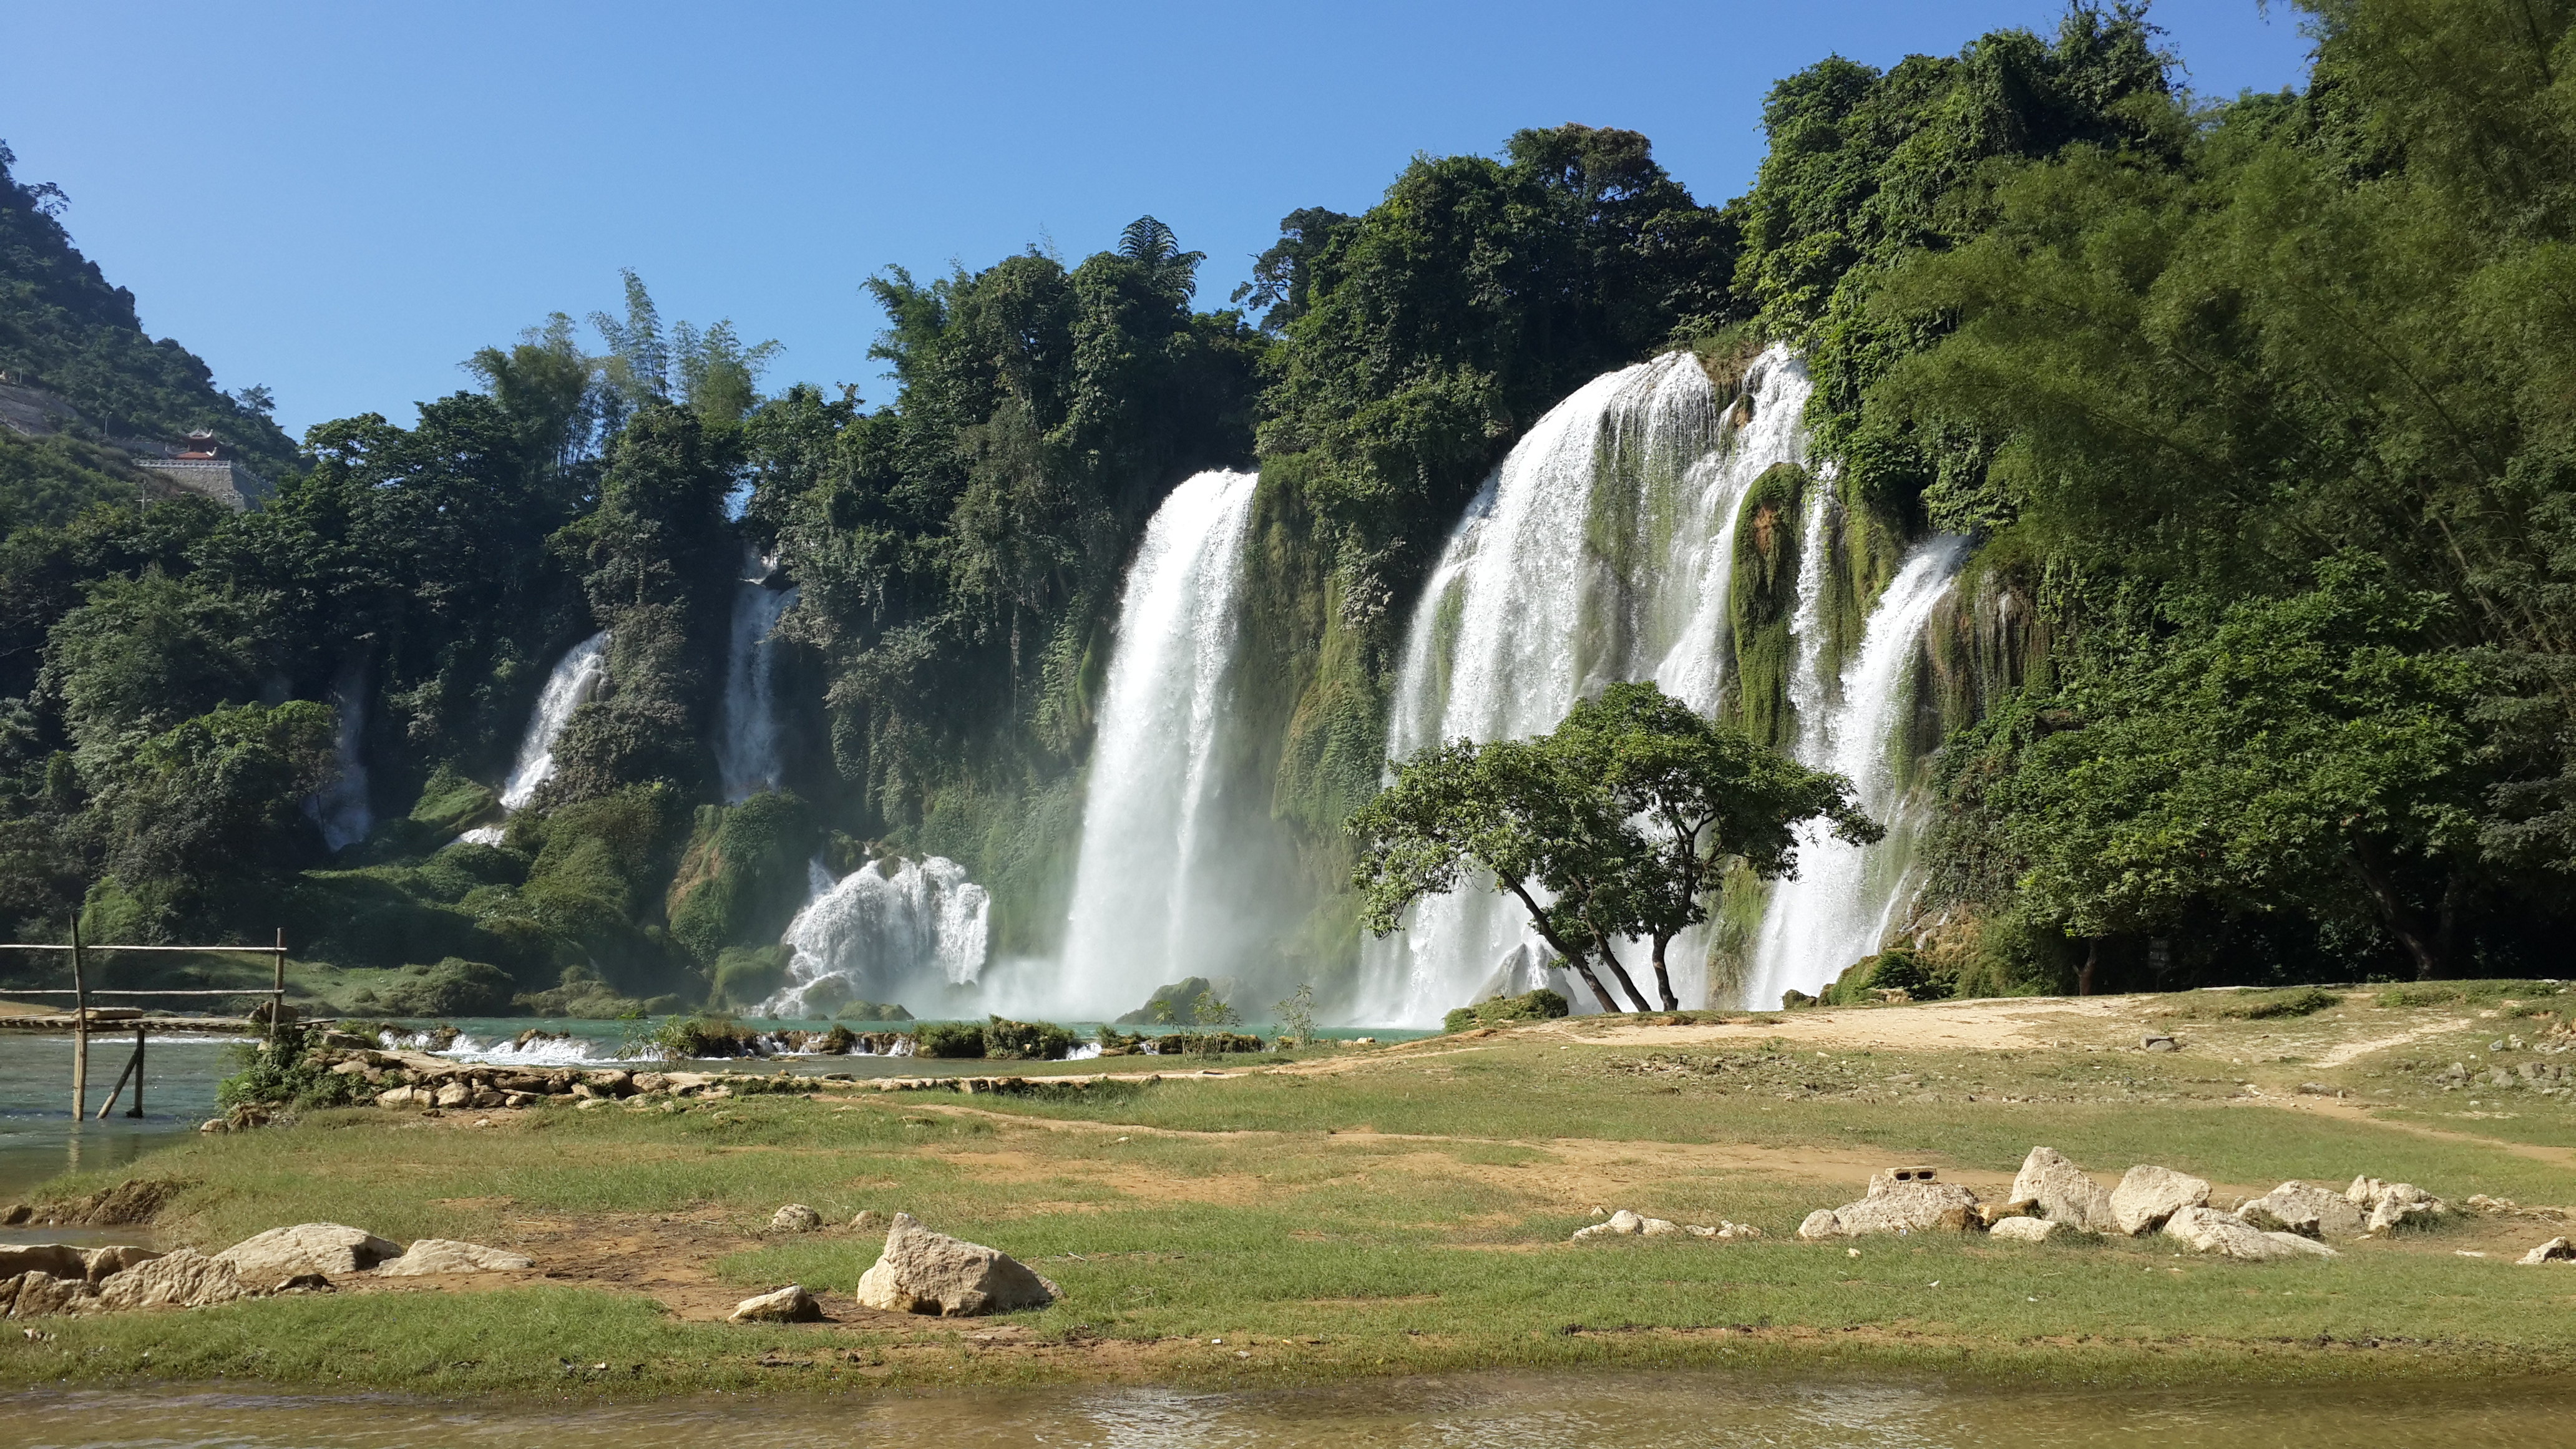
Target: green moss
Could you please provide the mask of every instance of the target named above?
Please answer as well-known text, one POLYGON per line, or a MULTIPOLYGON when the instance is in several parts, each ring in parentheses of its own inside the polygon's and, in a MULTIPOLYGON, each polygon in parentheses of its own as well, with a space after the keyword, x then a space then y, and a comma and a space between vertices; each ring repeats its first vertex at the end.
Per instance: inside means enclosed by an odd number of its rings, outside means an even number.
POLYGON ((451 764, 441 763, 426 782, 408 818, 440 833, 442 837, 453 837, 485 816, 498 802, 491 788, 464 776, 451 764))
POLYGON ((1765 471, 1747 490, 1734 527, 1729 612, 1737 678, 1733 701, 1738 721, 1756 737, 1776 746, 1785 743, 1793 729, 1786 690, 1794 652, 1789 622, 1795 608, 1800 570, 1799 519, 1810 476, 1795 464, 1780 463, 1765 471))
POLYGON ((719 1009, 748 1010, 776 992, 784 982, 791 952, 785 947, 773 945, 762 947, 731 946, 720 953, 714 967, 710 1006, 719 1009))
POLYGON ((784 793, 763 793, 730 807, 702 806, 695 813, 692 836, 666 900, 671 933, 701 964, 712 964, 730 948, 774 944, 806 896, 809 884, 807 864, 820 838, 810 812, 801 800, 784 793))

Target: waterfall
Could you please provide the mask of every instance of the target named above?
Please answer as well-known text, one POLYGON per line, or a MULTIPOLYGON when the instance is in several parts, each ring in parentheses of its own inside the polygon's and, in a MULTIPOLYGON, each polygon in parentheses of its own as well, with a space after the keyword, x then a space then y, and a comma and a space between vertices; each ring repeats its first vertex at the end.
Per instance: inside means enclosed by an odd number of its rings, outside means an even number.
POLYGON ((1840 772, 1852 781, 1863 809, 1891 829, 1887 842, 1864 850, 1809 830, 1799 850, 1799 876, 1774 885, 1744 989, 1746 1004, 1769 1009, 1788 988, 1814 993, 1854 962, 1876 952, 1906 899, 1912 842, 1921 822, 1909 819, 1902 739, 1913 708, 1913 671, 1924 627, 1967 559, 1968 539, 1947 535, 1915 546, 1871 611, 1858 649, 1835 681, 1823 677, 1820 613, 1824 560, 1822 541, 1835 513, 1826 490, 1812 490, 1793 632, 1799 647, 1790 685, 1801 732, 1795 753, 1803 763, 1840 772))
POLYGON ((746 577, 738 583, 732 611, 725 684, 720 703, 716 752, 723 800, 729 805, 781 786, 781 771, 774 682, 778 644, 771 637, 779 618, 797 597, 797 590, 770 588, 771 565, 746 547, 746 577))
POLYGON ((365 702, 365 663, 361 657, 344 667, 330 694, 337 713, 335 736, 336 774, 332 781, 305 801, 306 814, 315 821, 328 849, 337 852, 365 839, 373 826, 368 774, 362 754, 365 702))
POLYGON ((573 713, 596 694, 605 677, 605 658, 610 635, 604 630, 572 647, 555 666, 542 691, 519 750, 515 765, 499 797, 504 810, 514 812, 524 807, 556 768, 552 749, 573 713))
POLYGON ((1216 899, 1216 751, 1240 624, 1239 600, 1256 474, 1210 470, 1180 483, 1152 517, 1125 581, 1090 772, 1057 1008, 1113 1015, 1140 1005, 1156 987, 1208 970, 1207 962, 1226 948, 1226 912, 1216 899))
MULTIPOLYGON (((990 896, 956 862, 935 856, 917 862, 886 859, 863 866, 824 890, 794 917, 782 939, 792 950, 786 984, 757 1008, 759 1016, 792 1018, 827 1013, 846 1000, 901 1001, 909 995, 923 1006, 922 992, 941 998, 975 985, 987 955, 990 896)), ((818 861, 813 869, 828 880, 818 861)))
MULTIPOLYGON (((1773 347, 1753 363, 1742 386, 1751 417, 1735 417, 1692 354, 1676 352, 1593 380, 1539 420, 1488 481, 1450 537, 1410 623, 1391 708, 1389 753, 1400 758, 1440 740, 1524 738, 1554 728, 1577 699, 1619 679, 1650 678, 1703 712, 1714 711, 1731 672, 1727 617, 1736 518, 1748 487, 1772 465, 1804 461, 1803 413, 1812 388, 1804 368, 1785 348, 1773 347)), ((1419 903, 1403 933, 1366 946, 1361 1020, 1427 1025, 1486 990, 1534 979, 1543 949, 1527 936, 1522 909, 1497 893, 1472 886, 1419 903)), ((1677 948, 1672 957, 1677 991, 1689 1000, 1705 995, 1703 952, 1677 948)))

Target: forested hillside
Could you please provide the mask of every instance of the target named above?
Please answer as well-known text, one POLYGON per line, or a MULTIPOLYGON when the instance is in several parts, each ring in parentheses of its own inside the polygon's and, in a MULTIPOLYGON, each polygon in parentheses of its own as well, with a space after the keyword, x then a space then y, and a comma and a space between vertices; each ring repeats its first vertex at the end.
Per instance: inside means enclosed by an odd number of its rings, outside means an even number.
MULTIPOLYGON (((282 925, 299 955, 358 971, 384 1011, 585 1010, 755 1002, 779 981, 779 938, 818 854, 840 871, 885 851, 950 856, 992 892, 995 954, 1046 956, 1062 928, 1121 580, 1154 508, 1196 470, 1258 468, 1227 789, 1275 824, 1277 955, 1253 974, 1346 995, 1359 957, 1347 816, 1380 784, 1403 625, 1461 508, 1532 422, 1598 373, 1680 349, 1729 386, 1764 345, 1790 344, 1815 374, 1813 479, 1765 480, 1779 509, 1811 486, 1838 489, 1850 522, 1829 541, 1831 659, 1849 652, 1906 544, 1938 531, 1974 540, 1968 572, 1930 630, 1919 735, 1936 791, 1919 903, 1899 934, 1926 989, 1996 992, 2543 970, 2569 914, 2576 794, 2576 6, 2483 0, 2314 0, 2316 67, 2304 91, 2217 101, 2187 95, 2142 14, 2077 6, 2051 37, 2009 30, 1883 71, 1831 58, 1772 87, 1756 184, 1723 206, 1691 197, 1635 133, 1570 125, 1513 134, 1495 156, 1420 157, 1361 215, 1299 208, 1228 307, 1198 295, 1202 257, 1149 216, 1077 263, 1036 246, 979 270, 873 276, 895 397, 763 382, 795 363, 719 324, 664 323, 632 273, 622 315, 551 319, 466 361, 469 390, 282 438, 252 394, 230 399, 70 247, 54 193, 0 174, 0 369, 69 400, 98 436, 0 441, 0 917, 19 940, 262 940, 282 925), (781 619, 782 788, 726 804, 714 744, 736 590, 771 568, 798 592, 781 619), (134 500, 108 438, 212 428, 279 485, 262 509, 134 500), (497 801, 551 666, 604 630, 607 682, 561 735, 552 774, 523 809, 497 801), (336 791, 374 823, 334 851, 317 796, 336 791)), ((1783 704, 1757 634, 1787 608, 1776 546, 1735 600, 1744 672, 1725 709, 1776 743, 1783 704)))

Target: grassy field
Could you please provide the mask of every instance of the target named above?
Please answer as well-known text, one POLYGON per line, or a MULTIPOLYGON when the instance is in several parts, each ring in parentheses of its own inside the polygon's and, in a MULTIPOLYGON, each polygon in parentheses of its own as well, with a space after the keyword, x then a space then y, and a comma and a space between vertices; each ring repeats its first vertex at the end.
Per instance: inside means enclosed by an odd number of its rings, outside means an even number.
MULTIPOLYGON (((231 1378, 420 1389, 658 1393, 701 1389, 1111 1380, 1266 1381, 1487 1366, 1831 1363, 2088 1381, 2492 1374, 2576 1369, 2576 1268, 2517 1269, 2511 1258, 2565 1228, 2547 1206, 2576 1203, 2576 1099, 2536 1085, 2460 1087, 2443 1069, 2558 1063, 2556 1017, 2518 1016, 2516 997, 2382 1008, 2364 994, 2300 1017, 2227 1017, 2257 999, 2208 995, 2069 1004, 1897 1007, 1711 1023, 1571 1022, 1371 1051, 1342 1049, 1231 1076, 1098 1088, 1081 1099, 852 1091, 707 1101, 678 1111, 548 1109, 426 1119, 365 1109, 177 1145, 121 1174, 191 1182, 155 1227, 163 1241, 217 1248, 271 1225, 316 1219, 520 1247, 539 1259, 538 1275, 266 1300, 196 1313, 45 1320, 50 1339, 0 1338, 0 1383, 231 1378), (2403 1178, 2460 1203, 2479 1192, 2524 1204, 2316 1261, 2252 1266, 2176 1255, 2169 1239, 2022 1245, 1941 1235, 1816 1245, 1791 1236, 1806 1211, 1851 1200, 1875 1167, 1920 1160, 1992 1197, 2035 1142, 2057 1147, 2108 1181, 2137 1161, 2209 1177, 2222 1203, 2288 1179, 2403 1178), (839 1224, 861 1209, 908 1210, 933 1227, 1009 1250, 1063 1286, 1065 1300, 1040 1313, 959 1322, 876 1315, 846 1297, 879 1245, 846 1229, 773 1235, 768 1215, 792 1200, 839 1224), (1566 1242, 1596 1207, 1759 1225, 1764 1240, 1566 1242), (717 1322, 736 1299, 792 1280, 823 1294, 833 1323, 755 1329, 717 1322), (2140 1051, 2150 1030, 2181 1037, 2179 1052, 2140 1051)), ((48 1196, 96 1190, 99 1178, 59 1182, 48 1196)))

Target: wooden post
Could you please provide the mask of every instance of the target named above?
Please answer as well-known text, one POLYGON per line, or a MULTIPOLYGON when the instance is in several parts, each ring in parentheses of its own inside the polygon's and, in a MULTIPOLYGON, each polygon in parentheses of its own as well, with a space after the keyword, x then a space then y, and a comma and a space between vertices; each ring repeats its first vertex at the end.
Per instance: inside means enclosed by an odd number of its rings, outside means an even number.
POLYGON ((274 974, 269 1037, 273 1046, 278 1039, 283 1008, 283 979, 286 954, 282 927, 276 929, 274 952, 274 974))
POLYGON ((85 967, 79 924, 76 915, 71 926, 75 1005, 73 1075, 73 1119, 76 1124, 84 1118, 86 1111, 86 1096, 88 1045, 85 967))
POLYGON ((133 1117, 141 1117, 141 1075, 144 1057, 144 1029, 138 1024, 136 1049, 97 1112, 95 1120, 105 1120, 114 1107, 129 1078, 135 1082, 135 1106, 127 1115, 133 1117))

